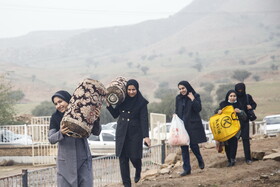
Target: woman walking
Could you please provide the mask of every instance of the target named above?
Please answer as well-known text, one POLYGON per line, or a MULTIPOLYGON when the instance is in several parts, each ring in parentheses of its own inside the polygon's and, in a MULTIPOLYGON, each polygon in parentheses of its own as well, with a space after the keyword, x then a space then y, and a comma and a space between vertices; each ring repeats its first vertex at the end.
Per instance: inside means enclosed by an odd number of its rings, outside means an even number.
MULTIPOLYGON (((178 83, 178 87, 180 94, 176 96, 176 103, 175 112, 184 122, 185 127, 189 135, 190 139, 190 147, 192 151, 198 160, 198 164, 200 169, 204 169, 204 163, 198 144, 207 141, 204 129, 201 118, 199 114, 202 108, 201 104, 200 95, 196 93, 192 86, 186 81, 182 81, 178 83)), ((189 151, 189 146, 181 146, 183 162, 183 172, 179 175, 184 176, 191 174, 191 169, 189 151)))
MULTIPOLYGON (((230 105, 233 106, 234 110, 236 113, 240 122, 244 121, 248 118, 247 117, 246 113, 242 110, 240 110, 240 105, 237 101, 237 93, 233 90, 229 90, 226 95, 225 100, 220 103, 219 105, 219 109, 217 113, 220 114, 222 113, 222 109, 225 107, 230 105)), ((240 130, 237 134, 225 142, 222 143, 225 145, 225 150, 228 161, 228 167, 234 166, 236 162, 236 156, 238 144, 238 139, 240 135, 240 130)))
POLYGON ((134 180, 135 184, 140 180, 141 174, 142 163, 143 145, 143 139, 150 147, 150 142, 148 130, 148 112, 147 107, 148 101, 144 98, 139 90, 139 85, 137 81, 132 79, 127 82, 126 89, 126 96, 124 102, 118 105, 114 109, 107 101, 107 108, 113 117, 116 118, 118 117, 116 133, 116 156, 119 157, 119 161, 122 180, 124 187, 131 187, 130 173, 129 166, 129 159, 133 165, 136 170, 134 180))
MULTIPOLYGON (((52 116, 50 122, 50 126, 48 138, 50 143, 53 144, 58 143, 57 166, 57 187, 93 187, 92 159, 90 151, 88 143, 87 138, 74 138, 66 135, 70 130, 64 125, 60 126, 60 123, 66 110, 70 100, 71 96, 67 91, 61 90, 53 95, 51 99, 54 104, 56 108, 56 112, 52 116)), ((94 126, 99 126, 99 120, 95 122, 94 126)), ((99 115, 99 111, 94 111, 98 112, 99 115)))
MULTIPOLYGON (((254 101, 252 96, 251 95, 246 93, 246 87, 244 83, 237 83, 235 86, 235 90, 237 94, 238 103, 242 106, 241 107, 240 109, 244 110, 248 117, 248 110, 252 109, 255 110, 257 106, 256 102, 254 101)), ((250 165, 252 163, 250 146, 250 142, 249 131, 250 133, 249 126, 249 119, 245 119, 247 120, 241 122, 241 135, 243 144, 243 148, 245 157, 245 162, 250 165)))

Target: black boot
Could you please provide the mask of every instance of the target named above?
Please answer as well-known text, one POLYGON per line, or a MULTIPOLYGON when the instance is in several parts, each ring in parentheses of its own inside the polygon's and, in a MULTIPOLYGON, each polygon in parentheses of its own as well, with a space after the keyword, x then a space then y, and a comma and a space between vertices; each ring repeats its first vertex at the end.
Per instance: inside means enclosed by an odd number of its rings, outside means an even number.
POLYGON ((235 159, 231 159, 232 166, 234 166, 236 162, 236 160, 235 159))
POLYGON ((136 170, 134 180, 135 184, 136 183, 140 180, 141 176, 141 170, 139 171, 140 170, 136 170))
POLYGON ((140 179, 142 177, 138 176, 135 176, 134 181, 136 184, 140 179))
POLYGON ((199 163, 199 167, 200 169, 204 169, 205 165, 203 159, 202 160, 197 163, 199 163))
POLYGON ((180 176, 184 176, 189 175, 191 174, 191 170, 188 171, 184 170, 180 175, 180 176))
POLYGON ((228 163, 227 167, 231 167, 235 165, 236 161, 235 159, 230 159, 230 161, 228 161, 228 163))

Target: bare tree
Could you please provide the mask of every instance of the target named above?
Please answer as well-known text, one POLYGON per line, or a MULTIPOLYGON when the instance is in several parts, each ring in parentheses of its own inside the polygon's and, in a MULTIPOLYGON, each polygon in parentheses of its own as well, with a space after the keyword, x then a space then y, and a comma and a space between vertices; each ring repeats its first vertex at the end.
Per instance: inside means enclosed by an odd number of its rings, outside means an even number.
POLYGON ((199 85, 202 87, 203 87, 203 88, 207 93, 211 93, 214 88, 215 87, 213 83, 209 82, 203 82, 199 85))
POLYGON ((271 67, 272 70, 278 70, 278 65, 272 64, 271 67))
POLYGON ((234 71, 234 72, 232 76, 232 78, 237 80, 241 82, 245 82, 243 81, 248 78, 251 74, 251 73, 245 70, 238 70, 234 71))
POLYGON ((201 71, 203 67, 201 63, 199 62, 196 63, 196 64, 192 66, 195 70, 196 69, 198 72, 202 72, 201 71))
POLYGON ((145 66, 143 66, 142 65, 141 70, 146 76, 148 69, 149 71, 149 68, 145 66))
POLYGON ((255 76, 254 74, 253 79, 258 82, 260 80, 260 76, 256 75, 255 76))
POLYGON ((127 64, 129 68, 131 68, 133 63, 132 62, 128 62, 127 64))

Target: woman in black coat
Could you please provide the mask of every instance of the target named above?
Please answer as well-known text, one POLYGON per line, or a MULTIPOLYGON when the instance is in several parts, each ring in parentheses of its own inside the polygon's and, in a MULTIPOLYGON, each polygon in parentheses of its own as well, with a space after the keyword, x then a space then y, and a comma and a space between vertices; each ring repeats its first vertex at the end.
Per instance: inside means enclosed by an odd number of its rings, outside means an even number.
MULTIPOLYGON (((244 83, 239 83, 235 85, 235 90, 237 94, 237 98, 238 102, 241 106, 241 110, 244 110, 248 117, 248 110, 252 109, 255 110, 257 106, 257 105, 250 94, 246 94, 246 87, 244 83)), ((251 164, 252 163, 250 146, 250 142, 249 131, 250 133, 249 126, 249 119, 246 120, 241 122, 241 134, 243 145, 244 153, 245 157, 245 161, 247 164, 251 164)))
POLYGON ((139 85, 137 81, 132 79, 127 82, 126 89, 127 94, 126 95, 124 102, 118 105, 114 109, 107 101, 107 108, 113 117, 115 118, 119 117, 117 122, 116 137, 116 155, 119 159, 122 180, 125 187, 131 187, 130 173, 129 168, 129 160, 131 161, 136 170, 134 180, 136 184, 140 179, 142 164, 143 144, 143 140, 150 146, 149 132, 148 127, 148 112, 147 107, 148 101, 144 98, 139 90, 139 85))
MULTIPOLYGON (((220 114, 222 113, 222 109, 225 107, 230 105, 233 106, 234 110, 236 113, 240 122, 240 123, 246 120, 247 118, 247 117, 246 113, 242 110, 240 109, 241 107, 239 103, 237 101, 237 93, 233 90, 229 90, 226 95, 225 100, 220 103, 218 112, 216 113, 220 114)), ((228 167, 234 166, 236 162, 236 156, 238 144, 238 139, 240 135, 240 130, 237 134, 225 142, 224 141, 226 155, 228 160, 228 167)))
MULTIPOLYGON (((200 169, 204 169, 204 162, 200 152, 198 144, 207 141, 204 129, 201 118, 199 114, 202 108, 201 104, 200 95, 196 93, 190 84, 186 81, 182 81, 178 83, 178 87, 180 92, 180 94, 176 96, 176 103, 175 112, 184 122, 185 127, 189 135, 190 139, 190 148, 197 158, 200 169)), ((181 173, 181 177, 186 175, 191 174, 191 170, 189 152, 189 146, 181 146, 183 162, 183 167, 184 171, 181 173)))

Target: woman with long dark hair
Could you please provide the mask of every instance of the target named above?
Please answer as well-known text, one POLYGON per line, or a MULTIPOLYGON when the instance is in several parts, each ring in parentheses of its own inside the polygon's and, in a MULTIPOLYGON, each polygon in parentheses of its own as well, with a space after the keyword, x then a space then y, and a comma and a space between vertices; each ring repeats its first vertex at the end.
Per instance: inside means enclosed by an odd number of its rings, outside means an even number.
POLYGON ((178 83, 178 87, 180 94, 176 96, 176 103, 175 112, 184 122, 185 127, 189 135, 190 139, 190 145, 188 146, 181 146, 183 162, 183 172, 179 175, 184 176, 191 174, 191 169, 189 152, 189 146, 194 154, 198 160, 198 164, 200 169, 204 169, 204 163, 198 144, 202 143, 207 141, 204 129, 201 118, 199 113, 202 109, 201 103, 200 96, 187 81, 181 81, 178 83))
POLYGON ((134 180, 135 184, 140 180, 141 174, 142 163, 143 145, 143 140, 150 146, 149 132, 148 127, 148 112, 147 107, 148 101, 144 98, 139 90, 139 85, 137 81, 133 79, 128 80, 126 87, 126 96, 124 102, 118 105, 114 109, 107 101, 107 108, 111 114, 114 118, 118 118, 116 132, 116 156, 119 157, 119 161, 122 180, 124 187, 131 187, 130 173, 129 166, 129 159, 133 165, 136 170, 134 180))

